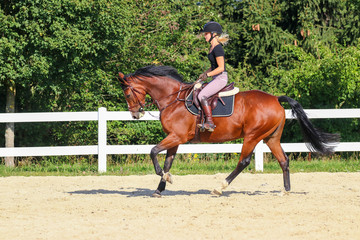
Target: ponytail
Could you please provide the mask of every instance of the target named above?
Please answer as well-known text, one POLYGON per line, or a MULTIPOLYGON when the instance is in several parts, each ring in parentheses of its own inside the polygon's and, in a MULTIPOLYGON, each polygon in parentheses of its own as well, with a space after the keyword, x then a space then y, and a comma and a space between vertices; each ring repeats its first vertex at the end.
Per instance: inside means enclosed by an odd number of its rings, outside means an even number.
POLYGON ((216 36, 217 41, 221 43, 222 45, 226 45, 230 39, 229 40, 229 35, 227 34, 223 34, 225 33, 221 34, 220 36, 216 36))

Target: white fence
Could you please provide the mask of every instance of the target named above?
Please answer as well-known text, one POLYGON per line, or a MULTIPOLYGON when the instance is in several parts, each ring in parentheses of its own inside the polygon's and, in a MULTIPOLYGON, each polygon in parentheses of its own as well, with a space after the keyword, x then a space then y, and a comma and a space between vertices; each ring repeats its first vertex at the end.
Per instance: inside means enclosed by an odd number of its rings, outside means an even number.
MULTIPOLYGON (((98 145, 80 146, 35 147, 0 148, 0 157, 14 156, 14 157, 37 156, 81 155, 98 155, 98 172, 106 172, 106 159, 108 154, 149 154, 151 149, 155 145, 107 145, 107 121, 111 120, 126 121, 140 121, 138 120, 133 120, 129 112, 126 111, 112 112, 107 111, 106 108, 99 108, 97 112, 78 112, 44 113, 7 113, 0 114, 0 123, 13 122, 17 123, 22 122, 50 122, 73 121, 98 121, 98 145)), ((241 153, 242 144, 184 144, 179 146, 178 153, 241 153)), ((325 110, 305 110, 309 118, 360 118, 360 109, 327 109, 325 110)), ((263 171, 263 154, 271 150, 261 141, 255 149, 255 169, 258 171, 263 171)), ((346 142, 338 144, 334 151, 338 152, 355 151, 360 151, 360 142, 346 142)), ((285 152, 309 152, 304 143, 281 143, 285 152)), ((158 116, 160 112, 147 112, 141 120, 159 120, 150 115, 158 116)), ((292 119, 291 110, 286 110, 286 119, 292 119)))

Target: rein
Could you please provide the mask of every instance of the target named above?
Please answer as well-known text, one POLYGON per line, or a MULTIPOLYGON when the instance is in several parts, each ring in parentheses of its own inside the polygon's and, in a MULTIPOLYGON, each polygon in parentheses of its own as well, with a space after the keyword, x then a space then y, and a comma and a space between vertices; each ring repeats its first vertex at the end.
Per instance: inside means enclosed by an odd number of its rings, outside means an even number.
POLYGON ((186 90, 192 89, 191 88, 195 85, 193 84, 189 85, 191 86, 185 87, 183 90, 182 87, 184 86, 181 82, 180 88, 179 90, 169 95, 158 100, 156 100, 154 101, 158 107, 160 112, 160 113, 168 107, 177 102, 177 101, 181 101, 185 102, 186 101, 185 98, 183 99, 180 98, 180 93, 186 90), (160 101, 169 97, 176 94, 178 94, 177 95, 176 99, 161 109, 160 110, 160 105, 159 103, 160 101))

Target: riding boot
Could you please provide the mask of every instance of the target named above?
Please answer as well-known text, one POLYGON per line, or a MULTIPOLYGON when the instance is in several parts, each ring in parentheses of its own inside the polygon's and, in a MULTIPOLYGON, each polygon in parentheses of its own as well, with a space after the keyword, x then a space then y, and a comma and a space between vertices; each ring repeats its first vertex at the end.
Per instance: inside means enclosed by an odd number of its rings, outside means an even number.
POLYGON ((204 127, 202 124, 198 124, 198 127, 201 128, 203 127, 210 132, 213 132, 216 126, 215 125, 212 118, 212 111, 211 107, 208 102, 207 99, 201 99, 201 102, 202 108, 204 112, 206 120, 204 124, 204 127))

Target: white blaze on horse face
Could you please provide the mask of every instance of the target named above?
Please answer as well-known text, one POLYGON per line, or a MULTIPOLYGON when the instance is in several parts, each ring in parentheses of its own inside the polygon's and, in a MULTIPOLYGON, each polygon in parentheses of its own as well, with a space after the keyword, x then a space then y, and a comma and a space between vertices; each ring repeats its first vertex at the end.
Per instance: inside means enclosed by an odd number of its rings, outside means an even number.
POLYGON ((138 112, 139 114, 139 119, 143 117, 145 114, 145 112, 143 110, 142 112, 138 112))

